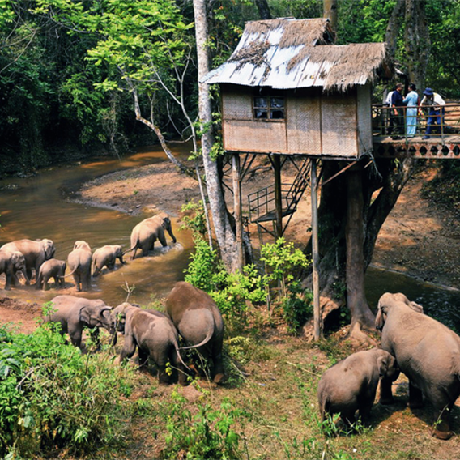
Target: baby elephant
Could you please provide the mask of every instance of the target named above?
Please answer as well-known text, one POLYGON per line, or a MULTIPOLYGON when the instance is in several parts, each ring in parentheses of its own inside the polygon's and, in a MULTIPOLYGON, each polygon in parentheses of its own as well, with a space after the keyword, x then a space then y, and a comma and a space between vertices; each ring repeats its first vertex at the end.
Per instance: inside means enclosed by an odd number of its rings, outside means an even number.
POLYGON ((177 331, 169 318, 160 312, 153 310, 144 310, 128 303, 123 303, 115 308, 111 314, 112 322, 112 328, 124 333, 124 345, 121 351, 121 361, 133 356, 137 346, 138 350, 139 364, 141 367, 147 361, 150 356, 159 370, 159 378, 160 384, 168 384, 177 381, 177 370, 178 362, 183 363, 179 352, 177 331), (171 376, 168 375, 166 368, 168 362, 171 364, 172 370, 171 376))
POLYGON ((48 282, 50 278, 54 279, 56 287, 60 284, 61 288, 65 288, 65 279, 66 263, 67 262, 53 258, 44 262, 41 266, 39 272, 39 276, 37 280, 36 288, 40 289, 43 283, 43 290, 48 290, 49 288, 48 282))
POLYGON ((394 358, 387 352, 377 348, 355 353, 325 371, 319 383, 317 392, 320 414, 323 422, 327 414, 332 415, 340 412, 342 420, 346 423, 351 424, 355 422, 355 414, 358 410, 364 424, 368 422, 369 415, 374 402, 378 383, 381 377, 390 377, 396 371, 394 367, 395 363, 394 358))
POLYGON ((94 328, 91 332, 91 336, 98 349, 100 348, 99 333, 99 327, 103 327, 111 333, 114 333, 111 323, 110 313, 113 308, 104 304, 104 300, 92 300, 81 297, 65 295, 55 297, 52 301, 53 307, 56 311, 52 313, 46 318, 48 322, 52 322, 61 323, 61 334, 68 333, 72 344, 79 348, 84 355, 87 351, 86 346, 82 340, 83 331, 84 327, 94 328))
POLYGON ((96 249, 92 257, 92 272, 93 276, 97 276, 105 265, 109 270, 113 270, 115 266, 116 260, 117 258, 122 265, 126 263, 123 260, 123 256, 124 254, 121 245, 104 245, 103 247, 96 249))

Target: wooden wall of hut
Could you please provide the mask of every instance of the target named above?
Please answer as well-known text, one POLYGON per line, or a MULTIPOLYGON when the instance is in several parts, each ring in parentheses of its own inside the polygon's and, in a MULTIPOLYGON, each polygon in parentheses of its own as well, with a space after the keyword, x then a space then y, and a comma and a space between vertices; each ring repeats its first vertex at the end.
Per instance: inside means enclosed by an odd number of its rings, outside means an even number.
POLYGON ((344 93, 337 92, 323 93, 320 88, 305 88, 294 90, 272 90, 268 88, 256 88, 234 85, 221 85, 224 147, 227 151, 237 152, 276 153, 290 155, 300 154, 307 155, 356 158, 372 148, 371 84, 355 86, 344 93), (283 118, 270 119, 270 111, 267 112, 267 117, 258 118, 254 106, 254 97, 275 97, 284 99, 283 118))

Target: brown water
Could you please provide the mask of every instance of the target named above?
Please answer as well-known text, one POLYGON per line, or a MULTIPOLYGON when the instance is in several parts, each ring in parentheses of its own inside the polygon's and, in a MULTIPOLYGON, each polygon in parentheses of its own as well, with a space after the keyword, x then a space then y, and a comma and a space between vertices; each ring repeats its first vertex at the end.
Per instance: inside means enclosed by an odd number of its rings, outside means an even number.
MULTIPOLYGON (((24 238, 33 240, 47 238, 54 241, 56 248, 55 258, 66 260, 76 240, 86 240, 94 250, 106 244, 119 244, 128 249, 131 229, 147 215, 134 216, 111 209, 89 207, 69 200, 68 196, 84 182, 114 171, 164 161, 165 156, 161 149, 155 147, 121 159, 105 159, 82 164, 70 165, 43 170, 35 177, 23 179, 11 178, 0 181, 0 244, 24 238)), ((164 297, 176 282, 184 278, 183 272, 187 265, 193 245, 190 233, 179 229, 176 219, 172 217, 173 230, 178 242, 173 246, 170 236, 165 235, 170 246, 164 248, 157 242, 155 249, 148 258, 139 258, 112 272, 93 280, 93 292, 79 294, 91 298, 102 298, 108 305, 116 305, 124 301, 127 295, 126 286, 134 289, 130 297, 132 303, 147 304, 154 298, 164 297)), ((46 292, 36 290, 34 286, 23 286, 4 293, 11 297, 41 304, 60 294, 76 294, 73 285, 73 277, 66 279, 69 288, 65 291, 53 288, 46 292)), ((186 155, 190 149, 186 147, 178 147, 174 153, 180 156, 186 155)), ((4 288, 4 280, 0 279, 0 288, 4 288)))

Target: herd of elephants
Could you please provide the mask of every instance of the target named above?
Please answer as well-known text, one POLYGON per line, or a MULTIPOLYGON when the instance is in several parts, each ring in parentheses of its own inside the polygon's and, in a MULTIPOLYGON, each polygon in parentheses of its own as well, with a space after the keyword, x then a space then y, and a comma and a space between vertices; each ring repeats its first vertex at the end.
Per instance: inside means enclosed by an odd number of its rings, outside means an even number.
MULTIPOLYGON (((450 425, 450 413, 460 393, 460 337, 446 326, 424 314, 423 308, 400 293, 385 293, 378 302, 376 326, 381 332, 381 347, 357 352, 326 370, 320 380, 317 393, 321 418, 339 413, 343 422, 352 425, 358 412, 364 422, 368 421, 380 381, 382 404, 393 404, 392 385, 402 371, 409 379, 409 407, 414 408, 420 407, 426 402, 431 403, 433 420, 433 435, 446 441, 453 435, 450 425)), ((200 366, 187 366, 180 352, 194 347, 208 364, 208 377, 218 384, 224 381, 223 347, 224 335, 224 321, 215 302, 208 294, 186 282, 178 282, 166 298, 164 313, 154 310, 147 310, 126 302, 113 308, 103 302, 70 295, 58 295, 52 300, 53 308, 47 319, 61 324, 61 332, 69 334, 71 342, 85 354, 87 350, 82 337, 84 328, 88 326, 97 350, 99 346, 99 327, 109 330, 112 346, 117 343, 117 332, 124 334, 124 342, 120 355, 120 361, 132 357, 137 349, 139 365, 144 365, 150 357, 157 366, 160 383, 166 384, 178 382, 185 385, 190 376, 200 372, 200 366), (181 337, 184 346, 179 346, 181 337)), ((113 269, 117 259, 124 265, 123 256, 132 251, 131 260, 135 258, 137 249, 145 256, 153 249, 156 240, 166 247, 165 230, 176 243, 169 217, 163 213, 139 222, 132 230, 129 249, 124 253, 120 245, 107 245, 93 251, 85 241, 76 241, 65 262, 53 258, 55 251, 54 243, 47 239, 37 241, 21 240, 8 243, 0 247, 0 273, 6 276, 5 290, 18 285, 17 273, 22 272, 27 283, 31 281, 34 269, 36 289, 47 289, 49 279, 53 276, 56 286, 64 284, 65 277, 74 276, 76 292, 91 290, 91 277, 99 275, 103 268, 113 269), (71 273, 65 275, 67 267, 71 273)))

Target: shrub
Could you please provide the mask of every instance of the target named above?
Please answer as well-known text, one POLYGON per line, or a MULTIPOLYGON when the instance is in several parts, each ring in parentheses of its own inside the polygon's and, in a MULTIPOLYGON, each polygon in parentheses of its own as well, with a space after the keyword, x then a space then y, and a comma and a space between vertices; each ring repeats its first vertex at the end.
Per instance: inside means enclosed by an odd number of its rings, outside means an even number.
POLYGON ((298 332, 299 328, 305 324, 309 318, 311 318, 313 314, 313 296, 311 290, 302 288, 299 281, 296 281, 288 286, 288 296, 284 298, 282 303, 283 317, 288 327, 288 331, 294 334, 298 332))
POLYGON ((18 334, 10 332, 4 327, 0 328, 0 456, 13 451, 18 455, 31 455, 65 445, 76 452, 86 451, 97 443, 111 444, 121 435, 117 414, 120 410, 120 397, 128 395, 131 388, 125 371, 113 366, 107 355, 82 356, 79 349, 65 344, 61 334, 53 331, 50 325, 44 325, 31 334, 18 334))
POLYGON ((202 459, 238 459, 242 457, 240 446, 243 436, 243 430, 242 423, 246 414, 241 410, 234 408, 227 399, 222 402, 219 409, 215 410, 208 404, 197 403, 194 413, 186 406, 187 400, 174 391, 172 397, 173 401, 167 411, 167 424, 166 447, 161 454, 164 459, 174 459, 179 458, 202 459), (239 426, 240 430, 235 429, 235 425, 239 426))

